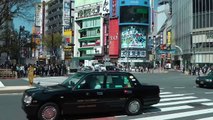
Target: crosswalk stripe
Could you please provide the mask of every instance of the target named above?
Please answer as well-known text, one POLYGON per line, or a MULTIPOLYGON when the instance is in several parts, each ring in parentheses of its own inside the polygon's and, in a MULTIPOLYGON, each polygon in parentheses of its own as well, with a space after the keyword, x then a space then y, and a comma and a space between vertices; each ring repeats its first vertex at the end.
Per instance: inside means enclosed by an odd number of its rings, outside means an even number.
POLYGON ((173 92, 161 92, 160 95, 171 94, 173 92))
POLYGON ((182 110, 187 109, 194 108, 194 107, 186 105, 182 105, 184 106, 180 106, 176 107, 178 106, 172 107, 170 107, 160 108, 161 112, 164 112, 178 110, 182 110))
POLYGON ((195 119, 198 120, 213 120, 213 117, 205 117, 207 118, 195 119))
POLYGON ((159 100, 162 102, 172 101, 176 100, 180 100, 193 99, 198 97, 192 96, 186 96, 188 97, 183 97, 175 98, 177 97, 173 98, 166 98, 159 100))
POLYGON ((179 97, 187 95, 191 95, 195 93, 188 93, 186 94, 177 94, 165 95, 160 95, 161 98, 174 97, 179 97))
POLYGON ((157 115, 155 116, 142 118, 132 119, 130 120, 158 120, 156 119, 160 120, 164 120, 173 119, 179 118, 192 116, 206 114, 213 113, 213 108, 209 108, 211 109, 206 109, 191 111, 185 112, 175 113, 163 115, 157 115))
POLYGON ((184 104, 198 102, 207 102, 212 100, 209 99, 198 99, 194 100, 190 100, 182 101, 168 102, 164 103, 159 103, 155 105, 152 106, 156 107, 163 106, 175 105, 184 104))
POLYGON ((209 106, 213 106, 213 102, 210 102, 206 103, 200 103, 203 105, 209 106))

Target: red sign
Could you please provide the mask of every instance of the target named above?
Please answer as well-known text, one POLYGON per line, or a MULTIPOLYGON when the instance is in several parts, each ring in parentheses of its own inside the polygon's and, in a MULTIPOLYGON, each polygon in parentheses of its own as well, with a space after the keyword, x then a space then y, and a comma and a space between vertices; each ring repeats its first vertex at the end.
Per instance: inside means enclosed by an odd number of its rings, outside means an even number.
POLYGON ((119 55, 119 47, 120 49, 119 40, 119 27, 118 20, 117 18, 115 19, 110 19, 109 24, 109 56, 111 56, 118 57, 119 55))

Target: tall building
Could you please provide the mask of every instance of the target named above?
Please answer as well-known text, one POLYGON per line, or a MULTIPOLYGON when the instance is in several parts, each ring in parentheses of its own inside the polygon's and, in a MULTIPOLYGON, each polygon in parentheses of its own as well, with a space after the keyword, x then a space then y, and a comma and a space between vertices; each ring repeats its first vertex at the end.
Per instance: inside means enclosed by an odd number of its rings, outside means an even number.
POLYGON ((74 41, 75 45, 74 50, 74 56, 82 63, 86 66, 91 66, 93 62, 97 62, 103 59, 104 53, 103 47, 104 43, 103 38, 103 25, 104 17, 102 17, 101 9, 102 7, 103 0, 78 0, 76 1, 75 2, 75 16, 74 35, 74 41))
POLYGON ((73 43, 73 34, 74 8, 74 0, 42 0, 40 3, 36 4, 36 11, 34 28, 33 31, 34 37, 33 41, 40 47, 37 47, 33 55, 35 57, 39 59, 46 59, 46 61, 49 61, 53 55, 55 55, 59 55, 57 56, 59 61, 64 61, 68 64, 73 56, 72 50, 73 48, 69 45, 73 43), (51 50, 45 49, 45 46, 41 43, 43 43, 45 39, 44 38, 45 35, 51 35, 55 34, 58 33, 62 35, 61 44, 60 48, 57 48, 57 50, 54 49, 54 54, 53 54, 53 50, 51 50))
POLYGON ((212 64, 213 62, 213 39, 212 35, 213 31, 213 1, 211 0, 172 0, 172 37, 175 41, 176 45, 180 46, 182 50, 181 54, 183 58, 183 62, 185 67, 188 67, 192 65, 198 64, 201 66, 205 64, 212 64))

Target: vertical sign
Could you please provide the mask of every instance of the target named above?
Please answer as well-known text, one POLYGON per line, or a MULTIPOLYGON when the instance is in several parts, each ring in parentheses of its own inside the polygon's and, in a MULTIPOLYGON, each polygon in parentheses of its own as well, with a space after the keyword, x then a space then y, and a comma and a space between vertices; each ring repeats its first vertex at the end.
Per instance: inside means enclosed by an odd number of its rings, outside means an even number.
POLYGON ((64 14, 63 16, 64 22, 63 20, 63 25, 68 26, 70 26, 70 1, 66 1, 68 0, 64 1, 64 7, 63 11, 64 9, 63 14, 64 14))
POLYGON ((117 0, 112 0, 112 17, 118 17, 116 16, 117 4, 117 0))
POLYGON ((171 32, 168 32, 168 42, 166 43, 171 44, 171 32))
POLYGON ((109 54, 110 56, 114 56, 118 57, 119 53, 119 28, 118 19, 110 19, 109 24, 109 54))
POLYGON ((109 5, 110 0, 103 0, 102 14, 103 15, 110 13, 109 12, 109 7, 110 3, 109 5))

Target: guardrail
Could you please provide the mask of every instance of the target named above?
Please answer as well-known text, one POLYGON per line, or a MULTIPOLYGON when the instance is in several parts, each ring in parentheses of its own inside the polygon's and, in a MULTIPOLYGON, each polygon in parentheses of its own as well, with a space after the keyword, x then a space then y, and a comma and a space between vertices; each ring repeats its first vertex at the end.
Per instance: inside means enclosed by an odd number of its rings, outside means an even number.
POLYGON ((17 78, 17 76, 16 72, 14 72, 10 69, 0 69, 0 79, 8 79, 17 78))

